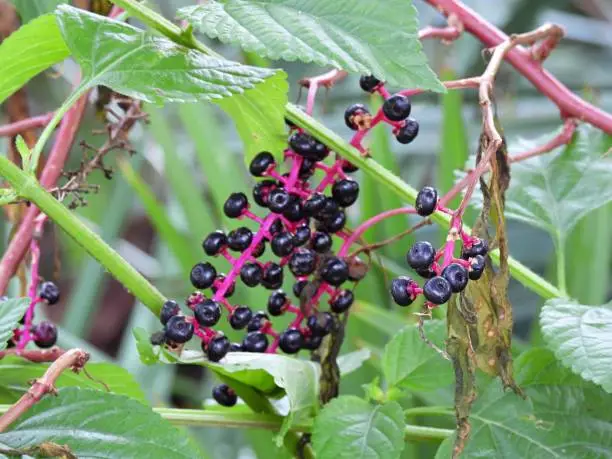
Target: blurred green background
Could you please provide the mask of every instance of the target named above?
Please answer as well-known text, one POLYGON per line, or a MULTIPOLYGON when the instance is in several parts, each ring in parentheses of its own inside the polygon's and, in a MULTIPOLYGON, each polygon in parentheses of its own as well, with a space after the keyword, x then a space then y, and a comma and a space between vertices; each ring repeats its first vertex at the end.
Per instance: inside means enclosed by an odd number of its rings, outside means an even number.
MULTIPOLYGON (((212 104, 145 107, 150 116, 148 125, 137 125, 130 137, 137 152, 121 171, 113 154, 107 162, 117 168, 112 182, 94 173, 89 182, 101 184, 100 194, 89 196, 88 205, 76 212, 167 295, 181 300, 189 294, 188 272, 191 265, 204 257, 199 244, 208 232, 225 225, 220 208, 230 191, 244 191, 250 196, 251 179, 247 176, 242 155, 243 147, 231 121, 212 104)), ((43 247, 42 276, 58 281, 62 290, 62 302, 44 312, 61 325, 60 346, 85 346, 99 359, 113 360, 132 372, 155 404, 200 407, 215 382, 202 368, 146 367, 140 363, 130 330, 137 325, 152 331, 158 328, 158 321, 59 231, 47 225, 43 247), (59 250, 61 265, 57 270, 55 254, 59 250)), ((545 66, 572 90, 612 112, 612 3, 608 0, 466 0, 467 4, 507 32, 524 32, 544 22, 557 22, 566 28, 567 36, 545 66)), ((433 183, 446 192, 454 182, 454 172, 476 148, 481 121, 475 91, 445 95, 424 95, 413 98, 413 115, 420 123, 420 136, 408 147, 395 142, 387 128, 376 129, 369 139, 374 157, 416 188, 433 183)), ((411 241, 407 239, 381 250, 374 260, 377 265, 357 288, 357 296, 371 306, 358 305, 350 320, 346 348, 371 347, 375 357, 343 382, 343 392, 361 394, 361 386, 378 374, 376 356, 393 332, 402 326, 385 312, 392 308, 386 288, 392 276, 406 273, 404 254, 411 241)), ((568 243, 569 294, 588 304, 599 304, 609 298, 612 208, 608 206, 591 214, 580 223, 568 243)), ((513 139, 534 137, 554 131, 560 126, 559 111, 508 66, 504 66, 497 83, 498 110, 511 146, 513 139)), ((193 432, 203 446, 203 457, 220 458, 276 457, 270 433, 232 430, 200 429, 193 432)), ((449 47, 433 40, 424 44, 431 65, 444 80, 480 74, 484 66, 479 42, 467 34, 449 47)), ((545 277, 554 280, 554 248, 545 232, 509 221, 510 250, 517 259, 545 277)), ((315 114, 322 122, 348 139, 350 134, 343 121, 344 108, 355 101, 378 105, 359 89, 357 76, 351 76, 330 91, 320 90, 315 114)), ((32 115, 55 109, 67 95, 79 69, 67 62, 54 72, 47 72, 34 79, 26 88, 32 115)), ((351 226, 376 213, 404 204, 394 196, 357 173, 362 185, 360 199, 350 215, 351 226)), ((523 341, 540 339, 529 327, 543 301, 514 281, 509 293, 515 309, 515 333, 523 341)), ((291 86, 290 102, 306 103, 295 81, 328 70, 298 63, 264 63, 231 47, 208 43, 227 58, 286 69, 291 86)), ((395 235, 409 226, 409 220, 397 217, 367 232, 369 242, 395 235)), ((90 107, 77 139, 99 146, 104 139, 91 133, 103 125, 90 107)), ((240 288, 236 299, 257 309, 265 309, 266 290, 240 288)), ((186 0, 150 1, 170 19, 178 8, 194 2, 186 0)), ((417 0, 421 24, 444 25, 434 10, 417 0)), ((406 448, 405 457, 430 457, 435 444, 406 448)), ((422 229, 417 238, 440 242, 443 234, 434 226, 422 229)), ((83 151, 75 145, 69 168, 77 168, 83 151)), ((6 221, 1 226, 0 250, 6 245, 10 226, 6 221)), ((6 139, 0 139, 0 147, 6 152, 6 139)), ((406 323, 412 319, 409 312, 403 311, 406 323)), ((16 295, 16 281, 10 287, 16 295)), ((0 122, 6 121, 1 111, 0 122)))

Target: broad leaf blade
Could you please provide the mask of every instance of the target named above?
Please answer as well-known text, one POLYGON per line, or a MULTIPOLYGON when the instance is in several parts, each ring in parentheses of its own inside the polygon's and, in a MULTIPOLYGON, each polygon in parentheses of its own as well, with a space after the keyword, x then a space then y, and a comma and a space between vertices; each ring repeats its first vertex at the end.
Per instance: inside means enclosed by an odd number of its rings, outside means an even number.
POLYGON ((225 43, 236 43, 244 49, 272 59, 297 60, 315 63, 322 66, 329 65, 352 72, 372 74, 394 86, 423 88, 444 92, 443 87, 427 64, 418 36, 417 12, 410 0, 387 0, 383 2, 368 0, 310 0, 306 2, 297 0, 233 0, 224 2, 208 1, 201 5, 183 8, 178 12, 181 18, 186 19, 212 38, 216 38, 225 43))
POLYGON ((68 3, 68 0, 46 0, 42 1, 22 0, 11 0, 21 19, 21 23, 24 24, 35 18, 47 13, 53 12, 58 5, 68 3))
POLYGON ((596 306, 586 306, 564 299, 548 300, 541 311, 540 320, 541 328, 549 347, 553 350, 560 361, 585 379, 592 381, 602 386, 607 392, 612 393, 612 305, 596 306))
POLYGON ((50 15, 43 15, 33 20, 29 23, 21 27, 1 43, 0 48, 0 103, 24 85, 32 78, 49 67, 62 61, 68 57, 70 52, 63 39, 54 17, 50 15))
POLYGON ((404 445, 404 415, 401 406, 395 402, 390 402, 374 407, 364 400, 354 396, 342 396, 328 403, 316 419, 313 428, 312 438, 314 451, 318 459, 358 458, 363 459, 390 459, 399 458, 404 445))
POLYGON ((28 410, 7 432, 0 434, 0 442, 14 448, 25 448, 39 445, 44 442, 51 442, 62 445, 68 445, 73 454, 80 458, 127 458, 131 457, 170 458, 199 458, 196 445, 192 444, 186 432, 178 430, 149 408, 130 398, 89 389, 66 388, 60 390, 57 397, 48 396, 28 410))
POLYGON ((74 58, 78 61, 83 73, 83 86, 105 85, 120 93, 139 99, 159 104, 166 102, 191 102, 200 100, 217 99, 242 93, 277 72, 273 70, 246 66, 230 61, 208 56, 199 51, 186 48, 162 37, 155 36, 132 26, 61 4, 56 13, 56 17, 65 40, 74 58))
POLYGON ((25 313, 30 302, 30 298, 14 298, 0 302, 0 350, 6 349, 7 342, 13 335, 13 331, 18 325, 20 320, 25 313))

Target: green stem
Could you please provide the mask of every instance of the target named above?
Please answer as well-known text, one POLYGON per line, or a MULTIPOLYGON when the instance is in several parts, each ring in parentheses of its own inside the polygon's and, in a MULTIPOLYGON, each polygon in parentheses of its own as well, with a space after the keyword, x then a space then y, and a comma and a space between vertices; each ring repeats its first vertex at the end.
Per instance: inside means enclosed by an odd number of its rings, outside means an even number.
POLYGON ((445 406, 423 406, 419 407, 409 408, 404 411, 405 416, 410 417, 426 415, 441 416, 454 416, 455 413, 453 412, 452 408, 445 406))
POLYGON ((0 176, 4 177, 20 196, 32 202, 59 226, 87 252, 103 266, 132 294, 136 297, 154 313, 158 314, 165 300, 164 296, 124 259, 101 239, 98 235, 85 226, 76 216, 39 185, 35 178, 25 173, 5 157, 0 155, 0 176))
POLYGON ((556 252, 556 260, 557 282, 558 287, 562 294, 561 296, 568 297, 567 291, 566 260, 566 242, 564 237, 557 231, 555 238, 556 252))
POLYGON ((89 88, 87 85, 79 85, 73 92, 63 103, 55 113, 53 117, 42 132, 31 153, 30 168, 30 172, 34 173, 37 169, 39 159, 44 146, 53 133, 53 132, 66 113, 89 88))
POLYGON ((442 441, 454 434, 455 430, 424 426, 412 425, 405 425, 405 439, 418 441, 427 440, 442 441))

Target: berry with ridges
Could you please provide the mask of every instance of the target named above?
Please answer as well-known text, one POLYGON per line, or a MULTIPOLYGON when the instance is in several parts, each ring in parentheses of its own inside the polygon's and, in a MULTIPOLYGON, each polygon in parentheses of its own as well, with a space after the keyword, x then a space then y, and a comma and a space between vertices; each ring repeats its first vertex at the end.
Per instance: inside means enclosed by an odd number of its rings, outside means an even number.
POLYGON ((287 354, 293 354, 298 353, 301 348, 303 344, 303 335, 299 330, 295 329, 288 329, 280 334, 279 341, 279 346, 282 351, 287 354))
POLYGON ((205 289, 210 288, 213 284, 217 275, 216 269, 210 263, 206 262, 196 264, 192 269, 190 275, 190 280, 192 284, 195 288, 201 289, 205 289))
POLYGON ((260 283, 263 277, 263 271, 262 267, 258 264, 253 262, 246 262, 242 267, 240 271, 240 277, 243 283, 249 287, 254 287, 260 283))
POLYGON ((184 316, 177 315, 169 319, 165 327, 165 335, 167 340, 180 344, 184 343, 188 341, 192 338, 194 331, 194 327, 192 323, 186 321, 184 316))
POLYGON ((212 256, 216 256, 223 248, 227 246, 227 237, 223 231, 218 230, 209 234, 204 240, 202 244, 204 250, 207 255, 212 256))
POLYGON ((477 280, 481 278, 485 268, 485 257, 481 255, 477 255, 470 260, 469 279, 473 280, 477 280))
POLYGON ((331 248, 333 243, 332 238, 328 233, 324 232, 315 232, 312 237, 311 244, 312 249, 319 253, 323 253, 328 252, 331 248))
POLYGON ((417 241, 411 248, 407 254, 406 257, 408 264, 414 269, 425 269, 431 266, 435 257, 435 250, 429 242, 425 241, 417 241))
POLYGON ((312 315, 308 317, 307 322, 307 326, 311 331, 313 335, 318 336, 325 336, 331 332, 334 324, 334 320, 332 315, 328 312, 320 312, 312 315))
POLYGON ((251 243, 253 238, 253 234, 249 228, 245 227, 240 227, 233 230, 228 234, 228 244, 229 248, 235 251, 241 252, 245 250, 249 247, 251 243))
POLYGON ((227 337, 223 336, 219 336, 212 339, 205 347, 205 351, 207 355, 208 360, 213 362, 217 362, 221 360, 229 351, 231 345, 230 341, 227 337))
POLYGON ((247 332, 257 331, 261 329, 265 325, 268 320, 269 322, 269 317, 264 311, 260 311, 254 314, 247 327, 247 332))
POLYGON ((250 163, 249 170, 252 175, 256 177, 260 177, 264 175, 271 167, 275 165, 275 161, 273 155, 270 153, 265 151, 257 154, 250 163))
POLYGON ((33 333, 34 337, 34 341, 37 346, 41 348, 49 348, 55 345, 57 338, 57 329, 55 325, 47 321, 43 321, 34 327, 33 333))
POLYGON ((160 314, 160 321, 162 325, 166 325, 166 324, 170 318, 179 314, 180 308, 177 302, 173 300, 168 300, 163 304, 160 314))
POLYGON ((412 118, 408 118, 403 126, 397 131, 396 138, 398 142, 404 144, 408 144, 412 142, 417 136, 419 131, 419 124, 416 120, 412 118))
POLYGON ((290 259, 289 264, 289 269, 296 277, 300 276, 304 276, 312 274, 316 266, 316 255, 313 251, 308 249, 300 248, 294 252, 290 259))
POLYGON ((252 194, 254 201, 259 205, 263 207, 268 207, 268 197, 271 191, 277 188, 276 182, 272 180, 264 180, 259 182, 254 186, 252 194))
POLYGON ((454 293, 458 293, 465 289, 467 285, 468 281, 468 270, 461 265, 457 263, 452 263, 446 266, 442 272, 442 275, 449 283, 453 292, 454 293))
POLYGON ((197 304, 194 309, 194 316, 199 325, 205 327, 211 327, 218 323, 221 316, 221 308, 219 304, 211 299, 207 299, 202 303, 197 304))
POLYGON ((332 197, 340 206, 344 207, 348 207, 352 205, 357 200, 359 192, 359 185, 356 181, 349 179, 343 179, 334 183, 332 187, 332 197))
POLYGON ((244 338, 242 342, 242 347, 245 352, 261 353, 265 352, 268 346, 268 339, 266 335, 258 331, 254 331, 248 333, 244 338))
POLYGON ((326 282, 331 285, 335 286, 339 286, 348 279, 349 274, 349 270, 348 265, 345 261, 341 259, 336 257, 332 257, 325 262, 321 271, 321 278, 326 282))
POLYGON ((386 118, 392 121, 401 121, 405 119, 410 115, 411 109, 411 103, 409 98, 400 94, 395 94, 386 99, 382 107, 383 112, 386 118))
POLYGON ((345 124, 352 130, 360 130, 362 126, 366 128, 369 127, 369 120, 371 119, 371 115, 368 109, 362 104, 353 104, 346 109, 344 115, 345 124))
POLYGON ((406 276, 402 276, 397 278, 392 281, 390 290, 392 297, 396 304, 400 306, 407 306, 411 304, 414 300, 416 296, 412 290, 413 282, 411 278, 406 276))
POLYGON ((44 300, 50 305, 56 304, 60 298, 60 294, 59 289, 56 284, 50 281, 46 281, 41 285, 40 290, 39 296, 44 300))
POLYGON ((330 307, 333 312, 339 314, 345 312, 350 308, 354 301, 354 293, 350 290, 341 290, 336 294, 330 302, 330 307))
POLYGON ((237 396, 235 392, 225 384, 221 384, 213 388, 212 395, 216 402, 223 406, 230 407, 234 406, 237 402, 237 396))
POLYGON ((378 79, 372 75, 362 75, 359 80, 359 84, 362 90, 367 92, 372 93, 380 86, 382 82, 378 79))
POLYGON ((274 292, 269 296, 267 304, 267 308, 269 313, 273 316, 279 316, 283 314, 288 303, 287 295, 283 290, 279 290, 274 292))
POLYGON ((475 239, 472 244, 469 248, 464 248, 462 252, 462 258, 467 259, 477 256, 477 255, 486 256, 488 252, 488 241, 484 239, 476 238, 475 239))
POLYGON ((253 316, 252 312, 250 308, 246 306, 239 306, 234 309, 229 319, 229 323, 233 329, 238 330, 245 328, 251 320, 253 316))
POLYGON ((281 214, 287 210, 292 201, 291 197, 284 189, 280 188, 276 188, 271 191, 268 195, 267 202, 268 207, 272 212, 276 213, 281 214))
POLYGON ((450 299, 452 292, 451 286, 445 278, 440 276, 436 276, 426 281, 423 287, 423 293, 426 299, 432 303, 439 305, 445 303, 450 299))
POLYGON ((264 266, 264 270, 263 277, 261 283, 265 288, 273 290, 281 287, 283 280, 283 270, 281 266, 272 262, 264 266))
POLYGON ((415 203, 415 208, 417 212, 420 216, 428 216, 432 214, 436 209, 438 201, 438 193, 436 189, 430 186, 426 186, 421 189, 417 195, 415 203))
POLYGON ((225 215, 229 218, 236 218, 242 215, 243 212, 248 209, 248 199, 244 193, 238 192, 240 193, 232 193, 227 199, 224 204, 223 208, 225 215))
POLYGON ((295 229, 293 240, 295 246, 298 247, 303 245, 310 240, 311 236, 311 231, 307 223, 302 225, 295 229))

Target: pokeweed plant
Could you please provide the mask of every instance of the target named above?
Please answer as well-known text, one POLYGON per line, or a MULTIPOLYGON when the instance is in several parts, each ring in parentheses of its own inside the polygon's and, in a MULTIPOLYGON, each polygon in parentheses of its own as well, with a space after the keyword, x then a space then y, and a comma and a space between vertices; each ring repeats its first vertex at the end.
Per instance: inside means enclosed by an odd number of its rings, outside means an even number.
MULTIPOLYGON (((94 14, 64 4, 31 20, 0 45, 0 63, 16 70, 0 74, 0 100, 4 100, 39 72, 71 56, 81 66, 81 77, 73 92, 55 112, 1 127, 1 134, 11 137, 36 126, 44 129, 33 146, 16 136, 22 167, 0 156, 0 173, 7 183, 1 195, 3 205, 30 204, 0 263, 0 291, 30 253, 28 296, 0 301, 0 357, 38 378, 29 389, 14 368, 0 378, 1 387, 22 386, 7 398, 0 421, 0 453, 7 455, 40 455, 68 457, 201 457, 187 433, 168 424, 272 429, 278 432, 275 442, 296 457, 400 458, 407 442, 434 440, 442 442, 435 457, 599 457, 612 446, 610 409, 609 306, 584 306, 569 298, 566 285, 565 237, 582 216, 612 200, 608 134, 612 133, 612 116, 575 96, 541 67, 564 34, 562 27, 547 24, 533 31, 507 37, 457 0, 426 0, 448 17, 448 26, 420 28, 411 2, 252 0, 209 1, 179 10, 182 28, 135 0, 114 0, 114 8, 94 14), (185 273, 196 290, 187 294, 183 305, 160 292, 62 204, 72 195, 71 208, 82 203, 88 177, 95 169, 112 176, 102 159, 111 150, 132 151, 127 139, 132 125, 144 118, 143 103, 211 101, 230 114, 245 145, 245 164, 256 181, 250 197, 241 191, 228 195, 222 207, 226 222, 241 222, 203 235, 204 258, 185 273), (108 368, 100 372, 101 388, 63 371, 97 368, 85 351, 54 348, 58 331, 50 321, 35 321, 37 305, 57 303, 60 289, 39 274, 40 242, 46 219, 52 220, 159 318, 162 330, 133 330, 143 363, 204 364, 221 380, 211 393, 216 403, 229 407, 244 401, 245 410, 185 410, 148 407, 126 374, 108 368), (364 140, 377 124, 386 124, 399 144, 410 144, 419 134, 419 122, 411 116, 411 98, 425 91, 478 89, 483 125, 476 156, 449 191, 426 186, 417 191, 376 162, 376 150, 364 147, 364 140), (377 322, 385 322, 388 342, 375 360, 364 350, 340 354, 346 332, 367 308, 355 287, 368 273, 372 253, 432 221, 447 229, 444 245, 437 250, 429 241, 415 241, 405 256, 416 276, 400 276, 388 283, 389 298, 403 308, 423 297, 413 323, 396 311, 379 309, 377 322), (512 156, 494 108, 495 76, 506 60, 558 106, 564 123, 561 132, 512 156), (428 38, 455 41, 465 30, 477 36, 491 51, 483 75, 441 83, 428 66, 419 41, 428 38), (108 140, 81 169, 57 184, 92 88, 110 88, 108 100, 122 110, 108 126, 108 140), (309 92, 304 109, 287 103, 288 85, 284 71, 230 62, 196 39, 194 30, 266 58, 310 62, 335 68, 326 74, 300 81, 309 92), (546 281, 510 256, 504 218, 514 218, 551 231, 557 251, 557 287, 546 281), (359 87, 384 99, 376 112, 359 102, 347 107, 343 121, 354 134, 348 142, 312 117, 318 88, 339 83, 349 73, 360 73, 359 87), (540 323, 549 348, 533 348, 519 354, 512 342, 512 308, 506 293, 511 276, 546 300, 540 323), (360 185, 351 175, 358 170, 411 205, 386 210, 349 229, 346 212, 359 198, 360 185), (361 236, 371 227, 399 214, 427 218, 388 240, 368 245, 361 236), (380 370, 380 377, 364 386, 364 396, 340 394, 341 377, 368 361, 380 370), (259 287, 270 290, 266 306, 232 302, 235 290, 259 287), (222 318, 235 330, 247 330, 241 341, 233 342, 221 331, 222 318), (420 425, 415 417, 455 417, 455 431, 445 422, 420 425), (470 203, 480 211, 475 222, 464 222, 470 203), (56 129, 55 139, 41 170, 42 152, 56 129), (133 16, 149 27, 145 31, 124 22, 133 16), (227 260, 229 272, 219 272, 213 257, 227 260), (446 303, 446 320, 432 319, 433 314, 446 303), (287 270, 295 278, 290 293, 285 292, 287 270), (456 210, 448 206, 462 193, 456 210)), ((168 237, 180 238, 160 215, 158 219, 168 237)), ((183 247, 180 261, 187 262, 193 255, 183 247)))

